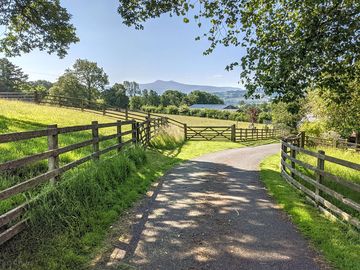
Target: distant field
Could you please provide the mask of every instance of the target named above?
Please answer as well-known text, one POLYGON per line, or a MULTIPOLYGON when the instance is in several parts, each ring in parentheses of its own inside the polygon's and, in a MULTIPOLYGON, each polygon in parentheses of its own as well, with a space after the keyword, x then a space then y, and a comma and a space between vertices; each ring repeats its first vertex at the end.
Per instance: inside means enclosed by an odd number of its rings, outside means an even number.
MULTIPOLYGON (((190 116, 178 115, 162 114, 158 114, 160 115, 168 117, 173 119, 187 124, 188 125, 206 126, 215 125, 222 125, 229 126, 234 124, 239 128, 248 128, 251 123, 247 122, 234 121, 230 120, 226 120, 216 119, 202 117, 190 116)), ((264 124, 255 124, 256 128, 261 128, 265 126, 264 124)))
POLYGON ((0 133, 4 133, 22 131, 32 129, 40 129, 47 125, 53 124, 57 124, 60 126, 65 126, 76 125, 89 124, 93 121, 99 121, 99 123, 114 122, 116 121, 116 119, 109 117, 88 112, 82 112, 77 110, 57 107, 54 106, 38 105, 31 103, 16 101, 12 101, 0 99, 0 133))

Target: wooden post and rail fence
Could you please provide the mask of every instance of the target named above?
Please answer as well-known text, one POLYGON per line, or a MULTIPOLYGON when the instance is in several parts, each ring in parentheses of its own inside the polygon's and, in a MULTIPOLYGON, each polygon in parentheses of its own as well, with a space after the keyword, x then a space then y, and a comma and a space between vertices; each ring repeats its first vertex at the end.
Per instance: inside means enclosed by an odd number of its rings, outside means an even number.
POLYGON ((342 167, 360 174, 360 164, 355 163, 337 158, 328 155, 322 150, 314 152, 304 148, 306 144, 305 134, 297 136, 281 139, 281 174, 288 183, 306 195, 307 199, 327 215, 344 221, 360 229, 360 223, 359 219, 360 213, 360 185, 356 183, 330 172, 327 168, 331 167, 335 164, 342 167), (298 155, 305 156, 309 156, 316 159, 316 164, 310 164, 301 160, 298 155))
MULTIPOLYGON (((0 202, 22 193, 27 192, 47 182, 55 184, 63 173, 84 163, 91 160, 99 160, 102 155, 115 150, 119 152, 123 146, 130 144, 140 144, 146 147, 162 126, 167 124, 166 119, 160 118, 148 118, 142 122, 137 122, 134 120, 117 121, 112 123, 99 123, 95 121, 88 125, 84 125, 64 127, 59 127, 56 125, 49 125, 47 129, 4 134, 0 134, 0 143, 9 143, 23 141, 28 141, 37 138, 47 138, 48 147, 43 152, 30 155, 14 160, 10 160, 0 164, 0 173, 10 173, 15 170, 39 162, 43 160, 47 160, 48 170, 45 172, 0 191, 0 202), (78 132, 86 132, 91 133, 91 139, 86 140, 69 145, 59 147, 59 135, 75 133, 78 132), (79 159, 60 166, 60 156, 71 151, 80 149, 85 147, 92 147, 90 154, 79 159), (116 130, 115 134, 101 136, 101 129, 114 127, 116 130), (100 142, 114 142, 114 144, 101 149, 100 142)), ((28 201, 0 215, 0 245, 7 241, 26 228, 27 219, 23 217, 32 201, 28 201)))
POLYGON ((255 129, 236 128, 235 124, 230 126, 189 126, 186 124, 184 124, 184 138, 187 140, 202 140, 211 141, 216 140, 237 142, 244 141, 251 141, 271 139, 280 138, 283 134, 282 130, 276 129, 261 129, 253 128, 255 129))

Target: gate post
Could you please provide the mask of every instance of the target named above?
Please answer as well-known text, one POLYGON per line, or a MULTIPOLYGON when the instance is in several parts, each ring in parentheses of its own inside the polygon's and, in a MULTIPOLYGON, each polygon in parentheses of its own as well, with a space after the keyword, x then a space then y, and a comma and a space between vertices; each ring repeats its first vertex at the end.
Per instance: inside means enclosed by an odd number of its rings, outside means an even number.
POLYGON ((184 139, 186 142, 187 138, 187 124, 183 124, 184 132, 184 139))
POLYGON ((231 127, 231 140, 232 142, 236 142, 236 138, 235 133, 236 129, 235 131, 235 125, 234 123, 231 127))
POLYGON ((300 148, 304 148, 305 146, 305 133, 303 130, 301 133, 300 144, 300 148))
MULTIPOLYGON (((48 128, 48 149, 49 151, 58 149, 58 132, 57 125, 49 125, 48 128)), ((58 154, 52 154, 48 159, 48 171, 51 172, 51 171, 59 169, 59 158, 58 154)), ((50 179, 50 181, 52 184, 56 182, 59 178, 59 176, 57 176, 55 177, 50 179)))

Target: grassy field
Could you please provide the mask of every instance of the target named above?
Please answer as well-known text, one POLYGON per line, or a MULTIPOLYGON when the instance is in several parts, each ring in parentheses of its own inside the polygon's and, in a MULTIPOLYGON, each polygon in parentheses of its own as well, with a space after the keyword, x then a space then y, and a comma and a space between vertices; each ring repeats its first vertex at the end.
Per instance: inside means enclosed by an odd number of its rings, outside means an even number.
MULTIPOLYGON (((22 202, 31 198, 36 198, 27 214, 30 219, 30 228, 2 247, 2 251, 0 255, 0 269, 83 269, 101 246, 110 225, 128 208, 145 193, 149 186, 174 165, 194 157, 211 152, 240 147, 276 142, 272 140, 260 142, 249 142, 245 144, 226 142, 198 142, 192 141, 184 143, 181 137, 182 131, 177 131, 179 137, 175 139, 161 135, 153 142, 154 149, 145 151, 134 147, 125 150, 121 153, 104 156, 99 162, 92 161, 66 173, 61 177, 61 181, 55 186, 46 184, 29 193, 20 194, 0 203, 0 214, 5 212, 22 202)), ((96 120, 101 123, 112 122, 117 120, 106 116, 69 109, 18 102, 0 100, 0 132, 5 133, 38 129, 44 129, 46 125, 56 123, 60 126, 81 125, 96 120)), ((0 162, 25 156, 34 153, 45 151, 47 147, 47 142, 45 138, 11 144, 0 144, 0 162)), ((41 162, 22 170, 17 170, 0 176, 0 191, 31 176, 47 170, 46 162, 41 162)), ((88 139, 91 136, 89 132, 80 132, 59 137, 61 146, 88 139)), ((66 163, 91 153, 91 147, 63 155, 61 159, 61 163, 66 163)), ((114 133, 114 130, 107 129, 101 134, 105 135, 114 133)))
POLYGON ((279 172, 279 155, 274 155, 264 160, 261 165, 261 179, 264 183, 269 193, 274 197, 277 202, 289 215, 292 221, 299 229, 305 237, 309 238, 316 249, 320 251, 331 264, 333 266, 338 269, 346 269, 351 270, 360 269, 360 241, 359 232, 349 226, 346 226, 338 222, 332 221, 320 214, 318 210, 311 205, 309 205, 303 196, 289 185, 281 176, 279 172))
MULTIPOLYGON (((360 173, 356 170, 339 165, 331 162, 325 161, 325 170, 336 176, 340 177, 344 180, 360 184, 360 173)), ((360 153, 354 151, 350 151, 328 147, 319 146, 319 147, 306 148, 314 152, 318 152, 318 150, 324 150, 327 155, 352 162, 360 164, 360 153)), ((348 187, 338 184, 330 179, 325 177, 322 182, 322 184, 334 190, 348 198, 360 204, 360 196, 359 192, 354 191, 348 187)), ((322 192, 322 196, 332 203, 356 217, 360 219, 360 213, 335 199, 331 196, 330 196, 322 192)), ((317 163, 317 158, 302 153, 297 155, 297 159, 312 165, 316 167, 317 163)), ((316 179, 315 173, 311 170, 304 168, 300 166, 296 165, 297 170, 315 179, 316 179)), ((308 188, 315 191, 314 187, 306 182, 297 177, 295 178, 308 188)))
MULTIPOLYGON (((91 122, 96 120, 100 123, 115 122, 116 119, 98 114, 86 112, 82 112, 78 110, 20 102, 4 100, 0 99, 0 133, 7 133, 44 129, 50 124, 58 124, 59 127, 90 124, 91 122)), ((0 162, 12 160, 27 156, 33 154, 47 151, 47 138, 43 137, 24 141, 0 144, 0 162)), ((47 170, 47 161, 44 160, 25 167, 0 174, 0 191, 32 177, 47 170)), ((30 193, 20 194, 0 202, 0 215, 22 202, 27 198, 37 194, 42 187, 39 187, 30 193)), ((84 131, 59 135, 59 146, 61 147, 78 142, 87 140, 91 138, 91 131, 84 131)), ((60 155, 60 164, 65 164, 75 160, 79 159, 92 153, 92 145, 60 155)), ((100 129, 100 136, 113 134, 116 133, 116 127, 100 129)), ((100 150, 116 143, 115 138, 104 142, 100 142, 100 150)), ((130 127, 126 126, 123 129, 123 131, 130 127)))
MULTIPOLYGON (((189 125, 196 126, 225 126, 229 126, 235 124, 237 128, 249 128, 250 123, 248 122, 244 122, 228 120, 215 119, 202 117, 191 116, 179 115, 159 114, 160 115, 165 116, 189 125)), ((262 128, 266 126, 263 124, 255 124, 256 128, 262 128)))

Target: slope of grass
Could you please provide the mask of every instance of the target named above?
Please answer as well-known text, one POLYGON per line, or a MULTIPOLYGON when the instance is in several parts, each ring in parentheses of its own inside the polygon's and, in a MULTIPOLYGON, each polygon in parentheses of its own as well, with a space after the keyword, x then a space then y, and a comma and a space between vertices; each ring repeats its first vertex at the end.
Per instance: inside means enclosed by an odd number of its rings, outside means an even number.
POLYGON ((343 225, 338 222, 332 221, 320 214, 319 210, 308 204, 304 197, 297 191, 290 186, 281 176, 279 172, 279 155, 274 155, 264 160, 261 164, 261 170, 260 174, 261 178, 269 192, 273 196, 277 202, 289 215, 291 219, 301 231, 325 257, 332 265, 339 269, 360 269, 360 237, 359 232, 348 226, 343 225))
MULTIPOLYGON (((25 102, 4 100, 0 99, 0 133, 21 132, 21 131, 45 129, 50 124, 58 124, 59 127, 90 124, 91 122, 96 120, 100 123, 115 122, 117 119, 112 118, 98 114, 86 112, 82 112, 79 110, 34 104, 25 102)), ((29 140, 10 143, 6 143, 0 144, 0 163, 20 158, 37 153, 45 152, 47 149, 47 137, 42 137, 29 140)), ((46 171, 47 169, 47 161, 43 160, 15 170, 11 170, 5 173, 0 173, 0 191, 21 182, 46 171)), ((35 196, 42 188, 42 186, 27 193, 17 195, 0 202, 0 215, 23 202, 28 198, 35 196)), ((92 136, 90 130, 59 135, 59 146, 62 147, 82 141, 89 140, 92 136)), ((92 153, 92 145, 60 155, 60 162, 61 165, 77 160, 92 153)), ((116 127, 99 129, 99 137, 116 133, 116 127)), ((100 149, 116 144, 116 139, 112 139, 104 142, 100 142, 100 149)), ((124 126, 123 131, 127 130, 130 126, 124 126)))
MULTIPOLYGON (((168 136, 164 139, 160 133, 157 144, 155 140, 153 145, 161 149, 145 151, 137 147, 132 147, 119 154, 104 156, 97 162, 92 161, 66 173, 56 186, 46 184, 36 189, 31 193, 25 193, 11 198, 0 203, 0 214, 3 213, 29 198, 37 198, 27 214, 30 218, 30 228, 5 245, 1 247, 0 262, 0 269, 84 269, 95 251, 100 247, 110 225, 147 190, 151 183, 173 166, 185 160, 211 152, 227 149, 273 142, 275 141, 251 142, 245 144, 226 142, 198 142, 192 141, 186 142, 173 136, 168 136)), ((57 123, 62 126, 87 124, 94 120, 101 122, 112 122, 116 120, 105 116, 68 109, 46 106, 41 106, 28 103, 1 101, 0 128, 2 133, 39 129, 43 128, 48 124, 57 123)), ((45 138, 13 144, 0 144, 1 153, 0 162, 14 158, 46 150, 47 143, 45 138)), ((0 177, 0 191, 34 175, 47 170, 46 162, 41 162, 20 170, 16 170, 0 177)), ((91 135, 85 131, 60 137, 61 146, 88 139, 91 135)), ((91 152, 91 147, 62 156, 61 162, 65 163, 79 158, 91 152)), ((111 134, 116 131, 108 129, 103 135, 111 134)))

